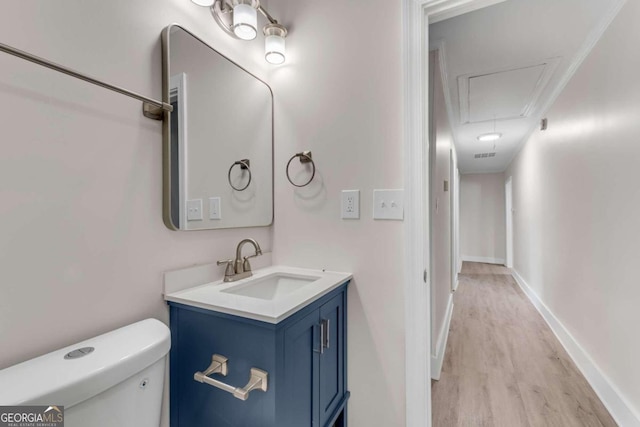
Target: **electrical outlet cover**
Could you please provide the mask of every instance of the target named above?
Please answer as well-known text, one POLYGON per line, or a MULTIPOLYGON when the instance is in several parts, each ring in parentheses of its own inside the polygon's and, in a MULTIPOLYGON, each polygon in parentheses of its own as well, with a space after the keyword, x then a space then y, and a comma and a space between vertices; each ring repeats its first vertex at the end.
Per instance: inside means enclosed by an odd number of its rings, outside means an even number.
POLYGON ((346 219, 360 219, 360 210, 359 212, 360 202, 359 198, 360 190, 343 190, 341 198, 341 218, 346 219))

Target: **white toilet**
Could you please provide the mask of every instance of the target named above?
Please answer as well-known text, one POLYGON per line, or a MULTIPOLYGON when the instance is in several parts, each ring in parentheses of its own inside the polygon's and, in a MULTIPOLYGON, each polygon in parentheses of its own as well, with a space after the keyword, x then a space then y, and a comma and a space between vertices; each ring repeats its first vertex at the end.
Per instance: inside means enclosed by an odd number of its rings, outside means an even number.
POLYGON ((170 346, 170 331, 163 323, 154 319, 147 319, 33 359, 0 371, 0 405, 51 405, 64 406, 65 427, 158 427, 160 422, 166 359, 170 346))

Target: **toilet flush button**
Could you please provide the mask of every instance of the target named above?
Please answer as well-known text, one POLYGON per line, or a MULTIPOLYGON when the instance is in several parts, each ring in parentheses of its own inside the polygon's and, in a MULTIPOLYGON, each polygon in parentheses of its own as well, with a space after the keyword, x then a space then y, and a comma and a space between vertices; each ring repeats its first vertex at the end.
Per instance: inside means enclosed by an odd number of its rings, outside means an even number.
POLYGON ((89 354, 95 350, 95 348, 93 347, 83 347, 85 348, 76 349, 68 353, 64 356, 64 359, 75 359, 83 357, 89 354))

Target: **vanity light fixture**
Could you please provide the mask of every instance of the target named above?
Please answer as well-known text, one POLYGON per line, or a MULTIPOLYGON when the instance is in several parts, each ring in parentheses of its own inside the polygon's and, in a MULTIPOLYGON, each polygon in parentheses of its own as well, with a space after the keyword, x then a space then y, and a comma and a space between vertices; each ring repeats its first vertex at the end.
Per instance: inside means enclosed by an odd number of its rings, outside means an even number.
POLYGON ((276 21, 261 5, 259 0, 191 0, 196 4, 209 7, 215 20, 225 32, 235 38, 246 40, 254 40, 257 35, 257 12, 261 13, 268 21, 263 30, 265 38, 265 60, 272 64, 281 64, 285 62, 285 39, 287 35, 287 29, 276 21))
POLYGON ((257 11, 256 9, 259 5, 258 0, 250 0, 246 3, 242 0, 234 0, 233 13, 233 21, 232 28, 234 33, 239 39, 246 40, 254 40, 257 34, 257 11))
POLYGON ((502 135, 501 133, 491 132, 493 133, 489 133, 481 135, 477 137, 478 140, 483 142, 494 141, 499 139, 503 136, 502 135))
POLYGON ((265 37, 265 58, 267 62, 278 65, 284 63, 285 59, 285 38, 287 34, 287 29, 282 25, 275 23, 270 23, 265 26, 263 30, 265 37))

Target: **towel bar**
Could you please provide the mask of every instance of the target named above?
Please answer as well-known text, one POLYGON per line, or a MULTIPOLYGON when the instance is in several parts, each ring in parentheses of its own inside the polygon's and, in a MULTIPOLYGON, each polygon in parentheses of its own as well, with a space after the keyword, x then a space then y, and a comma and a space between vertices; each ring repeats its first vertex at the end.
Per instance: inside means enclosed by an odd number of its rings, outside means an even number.
POLYGON ((194 374, 194 380, 203 383, 210 385, 232 394, 235 397, 241 400, 247 400, 251 391, 258 390, 266 392, 268 388, 268 373, 260 369, 252 367, 250 371, 250 378, 245 387, 235 387, 215 379, 208 377, 212 374, 219 374, 225 377, 228 373, 227 358, 218 354, 214 354, 210 365, 204 373, 199 371, 194 374))

